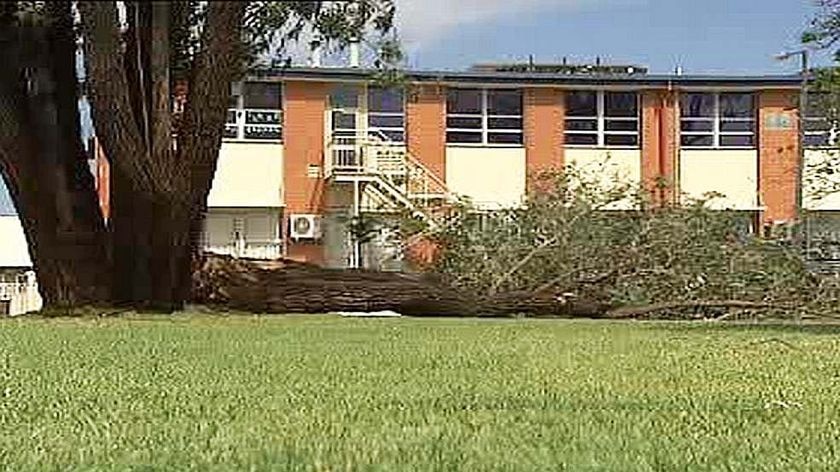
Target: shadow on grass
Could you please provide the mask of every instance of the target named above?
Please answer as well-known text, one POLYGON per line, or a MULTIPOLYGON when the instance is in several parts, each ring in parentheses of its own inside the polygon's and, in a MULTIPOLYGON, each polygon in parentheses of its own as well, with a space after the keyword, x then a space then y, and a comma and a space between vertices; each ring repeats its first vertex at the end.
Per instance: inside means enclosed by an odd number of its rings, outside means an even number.
POLYGON ((748 321, 722 322, 666 321, 645 323, 641 325, 647 329, 677 333, 695 332, 699 330, 710 332, 731 333, 737 331, 744 332, 790 334, 803 334, 823 336, 840 336, 840 320, 813 321, 809 320, 804 322, 786 321, 748 321))

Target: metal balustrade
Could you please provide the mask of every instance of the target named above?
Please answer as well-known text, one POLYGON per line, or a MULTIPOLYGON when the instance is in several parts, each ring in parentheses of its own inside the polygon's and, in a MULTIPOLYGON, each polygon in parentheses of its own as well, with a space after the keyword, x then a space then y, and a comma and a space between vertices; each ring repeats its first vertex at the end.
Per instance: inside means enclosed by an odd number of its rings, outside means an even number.
POLYGON ((272 141, 282 141, 282 134, 283 114, 282 110, 254 109, 228 109, 224 131, 223 138, 227 140, 249 140, 272 141))

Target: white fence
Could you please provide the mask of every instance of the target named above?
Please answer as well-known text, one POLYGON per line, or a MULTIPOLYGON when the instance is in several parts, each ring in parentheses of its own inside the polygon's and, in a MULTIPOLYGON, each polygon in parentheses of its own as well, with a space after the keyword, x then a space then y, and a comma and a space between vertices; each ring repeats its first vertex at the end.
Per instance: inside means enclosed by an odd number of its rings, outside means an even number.
POLYGON ((0 279, 0 316, 14 316, 23 314, 28 312, 40 310, 42 306, 42 300, 38 288, 34 272, 30 271, 17 276, 15 281, 8 281, 4 279, 0 279))
POLYGON ((223 255, 228 255, 237 258, 266 259, 277 259, 282 257, 284 253, 283 242, 281 239, 264 241, 238 240, 226 245, 205 245, 204 250, 208 252, 223 255))

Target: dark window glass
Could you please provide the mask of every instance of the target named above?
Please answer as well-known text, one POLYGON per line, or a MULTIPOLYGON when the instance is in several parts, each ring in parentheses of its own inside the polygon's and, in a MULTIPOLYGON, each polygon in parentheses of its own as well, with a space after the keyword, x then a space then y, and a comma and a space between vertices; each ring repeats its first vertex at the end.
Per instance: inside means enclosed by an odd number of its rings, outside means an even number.
POLYGON ((482 133, 478 132, 461 132, 451 131, 447 133, 447 143, 482 143, 482 133))
POLYGON ((592 117, 597 116, 597 95, 595 92, 585 91, 574 91, 566 94, 566 116, 579 116, 592 117))
POLYGON ((482 94, 481 90, 475 89, 449 89, 447 96, 447 113, 454 114, 482 114, 482 94))
POLYGON ((522 122, 521 118, 488 118, 488 129, 522 129, 522 122))
POLYGON ((565 143, 571 145, 597 145, 598 141, 598 138, 596 134, 565 134, 565 143))
POLYGON ((372 87, 368 89, 368 112, 374 112, 403 113, 403 95, 402 90, 390 88, 389 89, 383 88, 372 87))
POLYGON ((682 117, 700 117, 715 118, 714 94, 696 93, 681 94, 680 101, 680 112, 682 117))
POLYGON ((724 121, 726 120, 720 122, 720 132, 753 132, 754 128, 754 122, 750 121, 724 121))
POLYGON ((831 124, 829 120, 823 119, 806 119, 805 122, 805 130, 808 131, 826 131, 826 132, 831 130, 831 124))
POLYGON ((806 147, 824 147, 829 145, 829 133, 820 133, 818 134, 806 134, 804 138, 804 143, 806 147))
POLYGON ((565 124, 567 130, 578 131, 597 131, 598 124, 597 120, 583 120, 575 119, 573 120, 567 120, 565 124))
POLYGON ((358 86, 344 85, 338 85, 332 88, 330 95, 330 104, 332 108, 358 108, 358 98, 360 94, 360 90, 358 86))
POLYGON ((638 135, 622 135, 606 134, 605 137, 605 145, 626 146, 636 146, 638 142, 638 135))
POLYGON ((681 130, 684 132, 688 131, 703 132, 713 132, 714 126, 714 121, 711 120, 707 121, 700 121, 682 120, 681 123, 681 130))
POLYGON ((488 115, 522 115, 522 96, 520 90, 490 90, 487 92, 488 108, 488 115))
POLYGON ((523 138, 521 133, 488 133, 488 143, 505 144, 522 144, 523 138))
POLYGON ((374 127, 384 127, 399 128, 403 127, 404 123, 404 117, 401 115, 368 115, 369 126, 374 127))
POLYGON ((237 121, 237 111, 233 110, 228 110, 227 112, 226 119, 226 123, 236 123, 237 121))
POLYGON ((681 137, 681 145, 687 147, 712 147, 714 144, 714 137, 711 135, 687 135, 683 134, 681 137))
POLYGON ((481 129, 482 125, 482 118, 460 117, 447 117, 447 127, 450 128, 478 129, 481 129))
POLYGON ((723 147, 754 147, 754 135, 721 135, 720 138, 720 145, 723 147))
POLYGON ((380 133, 388 137, 389 140, 396 142, 404 142, 405 138, 405 134, 403 131, 393 130, 378 130, 380 131, 370 133, 370 136, 377 138, 381 137, 380 133))
POLYGON ((281 109, 281 87, 279 83, 247 82, 243 84, 243 104, 244 108, 259 109, 270 109, 274 110, 281 109))
POLYGON ((272 111, 247 111, 245 119, 246 124, 280 124, 281 120, 280 117, 280 113, 272 111))
POLYGON ((605 129, 608 131, 638 131, 638 120, 605 120, 605 129))
POLYGON ((228 108, 238 108, 238 100, 239 96, 237 95, 231 95, 229 98, 229 104, 228 108))
POLYGON ((238 134, 237 128, 234 124, 234 126, 227 125, 224 129, 223 137, 226 138, 230 139, 234 139, 238 137, 237 132, 238 134))
POLYGON ((721 116, 725 118, 753 118, 755 114, 754 101, 753 93, 720 93, 720 108, 721 116))
POLYGON ((638 100, 636 92, 606 92, 604 95, 604 113, 606 117, 638 117, 638 100))
POLYGON ((338 111, 334 111, 332 115, 333 119, 333 129, 356 129, 356 115, 352 113, 345 113, 338 111))

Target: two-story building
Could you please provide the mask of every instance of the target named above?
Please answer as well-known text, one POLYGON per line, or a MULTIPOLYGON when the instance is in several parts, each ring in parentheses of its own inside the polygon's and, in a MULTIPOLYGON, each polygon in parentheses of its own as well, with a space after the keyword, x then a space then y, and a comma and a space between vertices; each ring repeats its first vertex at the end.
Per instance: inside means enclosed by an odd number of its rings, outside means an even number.
MULTIPOLYGON (((674 202, 712 192, 724 195, 714 205, 744 213, 756 229, 796 220, 797 167, 800 151, 798 106, 801 80, 800 76, 722 76, 648 75, 643 68, 573 68, 560 65, 484 66, 459 72, 407 71, 401 88, 381 88, 374 72, 358 68, 288 68, 251 77, 235 86, 217 173, 210 197, 206 233, 207 247, 215 251, 263 257, 285 256, 331 266, 380 266, 399 252, 384 239, 360 249, 349 229, 355 215, 409 210, 428 218, 434 204, 456 195, 470 198, 477 207, 488 210, 519 205, 529 188, 529 180, 541 169, 606 162, 627 180, 650 187, 652 200, 674 202), (660 180, 668 186, 653 189, 660 180)), ((816 210, 830 213, 840 209, 840 198, 806 202, 816 210)), ((815 135, 807 141, 819 145, 815 135)), ((809 159, 821 156, 815 149, 809 159)))

